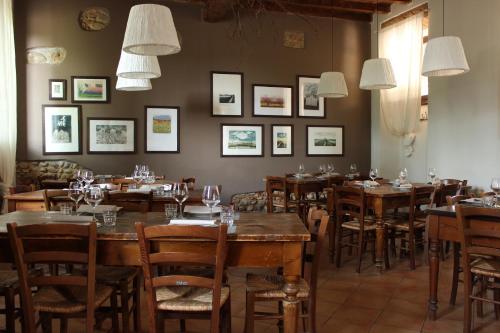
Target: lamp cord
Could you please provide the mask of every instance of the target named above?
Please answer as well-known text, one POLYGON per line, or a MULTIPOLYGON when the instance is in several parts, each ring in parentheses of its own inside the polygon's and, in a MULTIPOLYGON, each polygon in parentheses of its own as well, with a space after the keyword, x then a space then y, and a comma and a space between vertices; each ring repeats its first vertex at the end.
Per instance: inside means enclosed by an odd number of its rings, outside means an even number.
POLYGON ((442 17, 442 36, 445 36, 445 0, 443 0, 442 17))
POLYGON ((378 5, 378 0, 376 2, 376 38, 376 56, 378 59, 379 55, 379 22, 378 5))
POLYGON ((331 64, 332 72, 334 69, 334 63, 333 59, 334 47, 334 24, 333 7, 333 0, 332 0, 331 5, 332 5, 331 12, 331 32, 332 36, 331 51, 331 64))

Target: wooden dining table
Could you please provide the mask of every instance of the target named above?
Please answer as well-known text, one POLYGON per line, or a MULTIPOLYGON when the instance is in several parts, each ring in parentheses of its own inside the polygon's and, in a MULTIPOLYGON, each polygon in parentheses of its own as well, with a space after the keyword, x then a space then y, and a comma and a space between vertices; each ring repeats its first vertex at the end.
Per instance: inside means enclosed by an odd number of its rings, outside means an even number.
MULTIPOLYGON (((285 280, 283 290, 286 296, 283 302, 284 318, 284 330, 288 333, 297 332, 299 302, 297 298, 298 286, 301 276, 303 242, 310 240, 310 234, 300 219, 297 214, 281 213, 241 213, 239 217, 228 229, 228 255, 226 261, 227 267, 265 267, 269 268, 282 267, 285 280)), ((140 253, 134 226, 134 222, 143 222, 147 226, 164 225, 169 223, 164 214, 155 212, 145 213, 124 213, 118 215, 116 226, 103 226, 98 228, 97 247, 97 263, 106 265, 129 266, 140 266, 140 253)), ((19 225, 42 223, 64 223, 56 221, 64 219, 56 212, 39 212, 17 211, 0 216, 0 262, 13 262, 12 253, 8 242, 5 224, 15 222, 19 225)), ((180 240, 161 243, 161 248, 166 250, 204 252, 209 248, 215 247, 215 243, 201 240, 180 240)), ((71 243, 64 245, 70 247, 71 243)))

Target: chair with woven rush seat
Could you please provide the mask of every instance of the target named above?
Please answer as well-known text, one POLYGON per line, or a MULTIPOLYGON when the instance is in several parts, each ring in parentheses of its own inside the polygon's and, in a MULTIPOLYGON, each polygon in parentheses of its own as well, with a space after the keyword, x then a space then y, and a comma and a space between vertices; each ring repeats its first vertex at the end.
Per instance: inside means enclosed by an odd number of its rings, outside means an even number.
POLYGON ((462 256, 462 265, 464 273, 464 295, 465 299, 464 310, 464 332, 471 332, 472 326, 472 305, 473 301, 494 303, 495 313, 497 320, 500 316, 500 248, 494 247, 491 244, 500 239, 500 231, 495 227, 487 227, 485 223, 490 222, 500 223, 500 210, 496 209, 479 207, 469 207, 462 205, 457 205, 456 210, 458 225, 459 236, 461 240, 462 256), (473 276, 477 276, 482 285, 486 284, 486 288, 493 289, 493 299, 487 298, 482 287, 477 294, 473 292, 473 276))
MULTIPOLYGON (((96 246, 96 223, 86 225, 64 224, 60 223, 52 224, 18 226, 13 223, 7 225, 9 238, 14 255, 19 277, 23 314, 24 328, 28 333, 36 332, 35 313, 39 313, 43 329, 51 330, 51 324, 52 318, 60 318, 61 332, 67 332, 67 320, 71 318, 84 317, 86 321, 86 332, 94 332, 95 309, 108 300, 113 301, 114 288, 96 283, 95 278, 96 246), (85 274, 73 273, 69 272, 63 275, 54 275, 32 276, 28 274, 28 265, 61 264, 76 264, 86 266, 85 274), (33 286, 39 288, 36 292, 32 293, 33 286)), ((113 315, 113 328, 117 330, 117 316, 113 315)))
MULTIPOLYGON (((330 217, 324 209, 310 208, 307 220, 308 228, 311 233, 311 242, 304 245, 303 260, 303 278, 299 281, 297 297, 302 302, 302 316, 303 320, 307 319, 309 332, 316 333, 316 300, 317 282, 321 252, 330 217)), ((245 333, 254 333, 254 320, 266 320, 277 319, 281 321, 283 318, 283 313, 271 313, 255 312, 255 303, 261 301, 265 302, 274 301, 279 301, 281 311, 281 302, 286 296, 283 290, 285 282, 283 275, 268 275, 248 274, 246 283, 246 302, 245 333)), ((304 331, 306 325, 304 320, 304 331)))
MULTIPOLYGON (((227 224, 222 224, 217 227, 187 226, 168 225, 145 227, 143 223, 136 223, 136 229, 138 237, 146 290, 146 301, 148 306, 150 327, 149 332, 155 333, 163 331, 164 318, 187 319, 210 319, 210 332, 231 331, 230 296, 229 286, 223 285, 223 275, 225 259, 227 254, 227 224), (215 267, 213 277, 190 275, 194 273, 177 273, 162 275, 155 273, 155 268, 162 266, 182 266, 187 268, 200 265, 215 267), (203 240, 215 243, 213 247, 188 247, 181 251, 182 245, 185 241, 190 242, 203 240)), ((185 329, 181 321, 181 332, 185 329)))
POLYGON ((3 296, 5 301, 4 302, 5 305, 3 309, 0 309, 0 314, 5 315, 5 332, 15 332, 15 320, 20 317, 20 309, 17 309, 15 305, 15 297, 19 292, 18 273, 13 270, 0 270, 0 296, 3 296))

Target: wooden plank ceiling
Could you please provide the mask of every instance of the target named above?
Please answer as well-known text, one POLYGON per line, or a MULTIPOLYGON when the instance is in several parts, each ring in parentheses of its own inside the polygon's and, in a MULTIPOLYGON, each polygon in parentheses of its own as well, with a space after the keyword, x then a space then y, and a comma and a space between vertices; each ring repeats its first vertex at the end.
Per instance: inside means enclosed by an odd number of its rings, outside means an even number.
POLYGON ((260 11, 267 11, 284 12, 298 15, 320 17, 333 17, 361 21, 371 21, 374 13, 378 10, 379 13, 390 13, 392 4, 399 3, 409 3, 413 0, 309 0, 176 0, 179 2, 184 2, 200 4, 204 6, 203 16, 206 22, 215 22, 223 20, 231 16, 238 9, 250 9, 260 11))

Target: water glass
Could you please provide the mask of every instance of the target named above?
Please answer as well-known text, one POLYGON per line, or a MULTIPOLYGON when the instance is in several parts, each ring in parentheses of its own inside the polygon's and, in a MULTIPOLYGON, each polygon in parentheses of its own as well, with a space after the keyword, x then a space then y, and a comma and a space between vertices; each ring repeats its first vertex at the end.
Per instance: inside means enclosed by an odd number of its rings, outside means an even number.
POLYGON ((59 204, 60 213, 63 215, 71 215, 72 213, 73 206, 71 203, 67 202, 64 202, 59 204))
POLYGON ((229 206, 223 206, 222 208, 221 206, 221 211, 220 215, 221 223, 225 224, 232 225, 234 221, 234 211, 233 207, 229 206))
POLYGON ((333 174, 333 173, 335 169, 333 164, 332 163, 328 163, 327 168, 327 170, 329 174, 333 174))
POLYGON ((401 169, 399 175, 399 179, 401 184, 405 184, 406 182, 407 177, 408 173, 406 168, 402 168, 404 169, 401 169))
POLYGON ((492 191, 494 191, 497 195, 500 194, 500 178, 493 178, 491 182, 490 188, 491 186, 492 191))
POLYGON ((482 198, 483 202, 483 206, 486 207, 494 207, 496 205, 496 201, 497 201, 495 196, 493 195, 487 195, 482 198))
POLYGON ((302 175, 305 171, 305 169, 304 164, 300 163, 302 164, 299 164, 299 170, 298 168, 299 174, 300 175, 302 175))
POLYGON ((378 169, 376 168, 371 168, 369 174, 370 179, 373 181, 375 181, 375 180, 378 176, 378 169))
POLYGON ((431 183, 432 184, 434 184, 434 180, 437 174, 437 172, 435 168, 429 168, 428 176, 429 176, 431 183))
POLYGON ((357 172, 357 165, 354 163, 353 162, 350 166, 349 171, 350 169, 350 174, 355 175, 357 172))
POLYGON ((177 217, 177 210, 178 206, 175 204, 165 204, 164 206, 165 216, 169 219, 173 219, 177 217))
POLYGON ((103 216, 104 226, 114 226, 116 225, 117 215, 117 211, 113 209, 111 210, 106 210, 103 212, 103 216))

